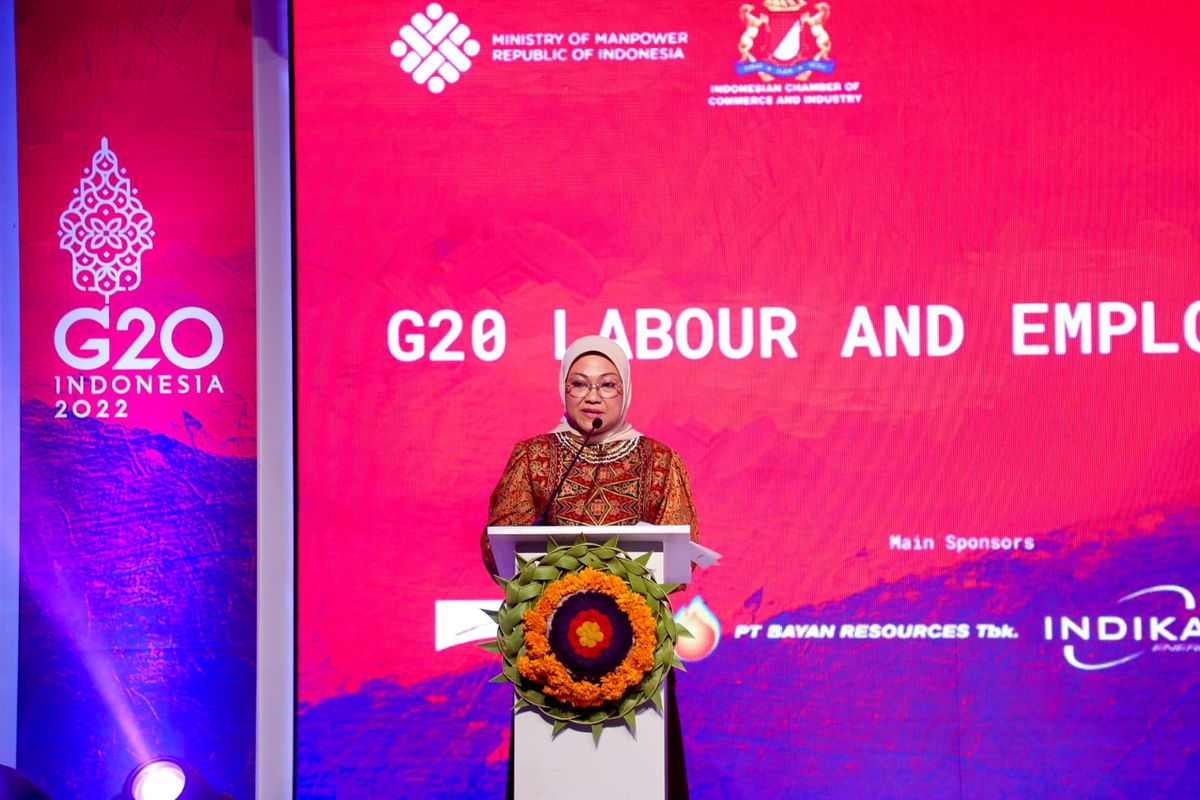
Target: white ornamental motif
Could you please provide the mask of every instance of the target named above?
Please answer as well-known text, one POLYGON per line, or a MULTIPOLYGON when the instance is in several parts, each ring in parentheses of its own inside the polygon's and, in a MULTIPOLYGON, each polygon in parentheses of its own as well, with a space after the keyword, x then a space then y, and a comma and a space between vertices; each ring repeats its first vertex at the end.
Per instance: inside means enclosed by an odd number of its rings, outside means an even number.
POLYGON ((470 38, 470 29, 452 12, 445 12, 441 5, 435 2, 427 6, 424 13, 418 12, 412 16, 411 23, 400 28, 399 38, 391 43, 390 53, 400 59, 400 66, 419 85, 424 85, 433 94, 440 94, 448 83, 455 83, 471 66, 471 59, 481 51, 479 42, 470 38))
POLYGON ((132 187, 105 137, 92 158, 92 166, 86 170, 74 197, 59 219, 60 248, 71 252, 74 286, 83 291, 93 291, 102 294, 107 304, 115 292, 136 289, 141 283, 141 255, 153 246, 152 218, 137 197, 138 190, 132 187))

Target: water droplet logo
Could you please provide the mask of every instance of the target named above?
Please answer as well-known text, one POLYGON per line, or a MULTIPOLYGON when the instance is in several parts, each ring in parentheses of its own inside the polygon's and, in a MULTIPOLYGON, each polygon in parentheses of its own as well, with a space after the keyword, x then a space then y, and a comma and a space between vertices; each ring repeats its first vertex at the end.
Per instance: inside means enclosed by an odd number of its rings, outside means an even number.
POLYGON ((697 661, 707 657, 717 648, 721 635, 720 621, 704 602, 701 596, 697 595, 688 605, 680 609, 674 616, 675 621, 685 626, 693 634, 693 638, 680 638, 676 644, 675 651, 680 660, 688 662, 697 661))

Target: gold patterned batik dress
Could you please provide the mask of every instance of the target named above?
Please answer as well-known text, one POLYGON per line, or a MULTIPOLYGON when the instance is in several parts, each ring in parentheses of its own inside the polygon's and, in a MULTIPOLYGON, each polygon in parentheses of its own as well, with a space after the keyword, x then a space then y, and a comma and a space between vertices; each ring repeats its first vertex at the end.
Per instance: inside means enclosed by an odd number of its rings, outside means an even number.
MULTIPOLYGON (((641 521, 662 525, 690 525, 692 539, 698 541, 698 531, 686 466, 672 449, 643 435, 635 439, 587 447, 561 489, 548 516, 550 525, 633 525, 641 521)), ((560 433, 539 436, 517 443, 490 500, 488 526, 527 526, 535 522, 578 448, 579 439, 560 433)), ((495 565, 485 531, 481 544, 485 564, 495 573, 495 565)))

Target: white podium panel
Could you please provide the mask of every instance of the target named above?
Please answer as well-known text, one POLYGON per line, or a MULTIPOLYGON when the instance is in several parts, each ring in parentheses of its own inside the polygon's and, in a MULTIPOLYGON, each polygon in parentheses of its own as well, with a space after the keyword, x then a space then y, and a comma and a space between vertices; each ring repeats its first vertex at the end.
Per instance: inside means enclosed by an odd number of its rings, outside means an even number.
MULTIPOLYGON (((635 733, 618 719, 608 722, 597 742, 589 727, 568 727, 553 736, 553 721, 531 707, 514 712, 512 746, 515 800, 665 800, 667 788, 667 730, 666 679, 659 688, 664 700, 662 713, 650 702, 635 714, 635 733)), ((561 545, 573 544, 581 535, 588 541, 602 543, 617 535, 617 546, 634 558, 650 552, 648 567, 659 583, 685 583, 691 574, 689 526, 638 526, 556 527, 488 527, 488 534, 500 576, 510 579, 515 572, 516 554, 530 560, 545 554, 549 538, 561 545)))
POLYGON ((666 680, 659 691, 665 696, 662 715, 651 704, 636 713, 636 738, 620 720, 608 722, 597 744, 589 729, 566 728, 551 740, 552 722, 534 709, 528 708, 515 712, 513 722, 514 793, 516 800, 665 800, 667 787, 666 708, 666 680))

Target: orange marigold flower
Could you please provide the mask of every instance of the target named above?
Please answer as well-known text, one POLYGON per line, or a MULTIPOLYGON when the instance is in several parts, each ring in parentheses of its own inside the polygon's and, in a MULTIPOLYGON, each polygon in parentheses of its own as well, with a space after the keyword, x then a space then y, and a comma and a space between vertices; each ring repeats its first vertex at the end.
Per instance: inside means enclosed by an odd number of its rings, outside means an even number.
POLYGON ((517 667, 523 677, 541 686, 544 693, 565 704, 579 708, 588 708, 619 701, 630 688, 639 684, 653 667, 655 650, 658 645, 656 620, 644 596, 631 590, 625 581, 618 576, 588 567, 576 573, 565 575, 545 587, 537 603, 523 614, 525 655, 518 659, 517 667), (567 596, 580 591, 598 592, 611 596, 629 621, 634 635, 633 645, 620 664, 597 682, 575 679, 550 649, 547 633, 555 610, 567 596))

